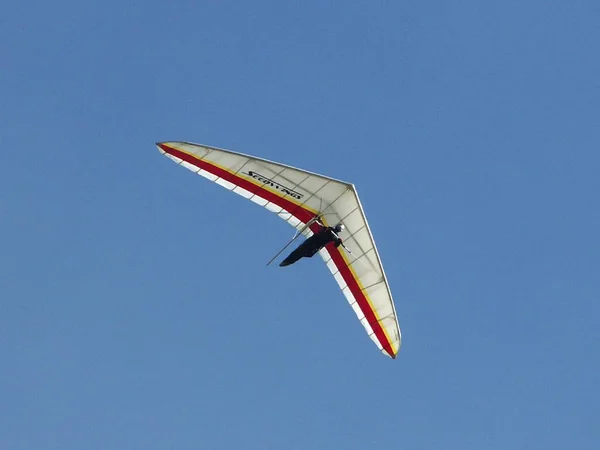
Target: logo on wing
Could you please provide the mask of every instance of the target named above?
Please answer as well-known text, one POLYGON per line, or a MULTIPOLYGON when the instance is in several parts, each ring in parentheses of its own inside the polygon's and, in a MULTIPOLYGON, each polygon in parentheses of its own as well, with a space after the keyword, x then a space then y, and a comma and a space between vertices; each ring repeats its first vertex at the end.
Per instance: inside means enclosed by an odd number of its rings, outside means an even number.
POLYGON ((272 187, 283 193, 292 197, 299 200, 303 198, 305 194, 302 194, 277 182, 254 171, 243 172, 243 173, 264 184, 272 187))

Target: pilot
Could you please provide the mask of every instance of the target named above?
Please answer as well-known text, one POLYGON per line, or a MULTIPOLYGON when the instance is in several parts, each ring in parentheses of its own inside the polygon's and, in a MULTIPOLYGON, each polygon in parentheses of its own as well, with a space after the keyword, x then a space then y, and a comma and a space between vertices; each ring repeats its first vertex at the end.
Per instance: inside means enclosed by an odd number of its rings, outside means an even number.
POLYGON ((279 264, 280 267, 284 267, 292 264, 304 257, 311 258, 319 251, 331 242, 334 242, 336 248, 343 244, 342 239, 339 235, 345 228, 342 223, 339 223, 333 227, 324 226, 316 233, 301 244, 286 258, 279 264))

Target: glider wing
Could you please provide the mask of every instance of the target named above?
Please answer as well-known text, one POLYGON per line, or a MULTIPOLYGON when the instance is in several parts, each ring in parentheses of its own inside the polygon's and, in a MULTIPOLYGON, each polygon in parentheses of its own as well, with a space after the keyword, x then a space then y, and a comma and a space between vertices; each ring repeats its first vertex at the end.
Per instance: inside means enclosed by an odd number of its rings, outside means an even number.
POLYGON ((330 244, 319 252, 368 334, 382 352, 395 359, 401 343, 401 336, 393 301, 385 273, 361 204, 353 184, 279 163, 239 153, 207 146, 184 142, 164 142, 156 144, 160 152, 182 166, 256 203, 277 215, 308 237, 319 230, 321 226, 312 219, 318 216, 325 225, 341 222, 347 227, 343 235, 345 245, 351 250, 352 254, 330 244))

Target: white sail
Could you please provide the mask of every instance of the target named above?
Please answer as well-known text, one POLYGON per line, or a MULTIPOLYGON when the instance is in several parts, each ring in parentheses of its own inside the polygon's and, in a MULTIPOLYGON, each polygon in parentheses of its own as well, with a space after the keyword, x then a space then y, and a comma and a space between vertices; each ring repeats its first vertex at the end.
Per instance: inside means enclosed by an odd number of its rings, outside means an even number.
POLYGON ((401 345, 401 334, 389 285, 363 209, 353 184, 279 163, 239 153, 203 145, 181 142, 166 142, 156 144, 162 153, 184 167, 256 203, 274 213, 307 236, 319 231, 321 227, 317 222, 311 220, 318 216, 325 225, 342 222, 346 228, 342 236, 345 246, 351 250, 351 254, 341 247, 329 244, 319 252, 358 318, 372 340, 385 355, 395 358, 401 345))

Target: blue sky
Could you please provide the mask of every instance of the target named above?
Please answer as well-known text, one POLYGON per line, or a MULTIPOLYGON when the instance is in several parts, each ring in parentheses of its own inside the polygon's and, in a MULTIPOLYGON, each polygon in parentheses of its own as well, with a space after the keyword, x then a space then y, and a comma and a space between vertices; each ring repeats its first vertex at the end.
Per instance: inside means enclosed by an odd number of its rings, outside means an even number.
POLYGON ((296 2, 110 1, 13 2, 4 6, 0 24, 0 228, 2 239, 0 266, 0 449, 6 450, 43 449, 439 449, 595 449, 600 439, 600 370, 598 317, 600 312, 600 176, 600 59, 598 55, 600 7, 596 1, 414 2, 296 2), (393 290, 404 344, 396 361, 382 356, 366 335, 321 260, 305 260, 287 270, 264 265, 293 234, 293 229, 264 210, 179 167, 160 155, 154 142, 185 139, 272 159, 356 183, 393 290))

